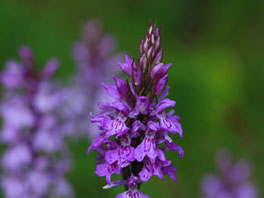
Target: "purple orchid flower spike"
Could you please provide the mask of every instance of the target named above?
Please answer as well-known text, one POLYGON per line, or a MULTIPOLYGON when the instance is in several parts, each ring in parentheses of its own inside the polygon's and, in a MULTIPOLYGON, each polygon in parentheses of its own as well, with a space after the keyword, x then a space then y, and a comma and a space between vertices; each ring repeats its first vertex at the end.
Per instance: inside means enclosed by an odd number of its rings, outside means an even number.
POLYGON ((114 76, 117 86, 117 90, 112 90, 112 88, 107 86, 101 87, 101 82, 104 81, 108 83, 113 82, 111 78, 111 74, 116 74, 118 70, 114 67, 116 63, 122 60, 121 54, 115 52, 116 50, 116 41, 112 36, 103 32, 102 24, 97 19, 93 19, 84 25, 81 31, 80 40, 76 42, 73 47, 72 53, 76 66, 76 72, 73 78, 70 79, 68 85, 64 86, 61 92, 65 95, 65 99, 62 103, 61 107, 58 112, 64 123, 62 127, 67 133, 73 137, 78 137, 86 135, 89 130, 88 137, 89 139, 93 139, 99 134, 95 127, 89 123, 90 116, 87 116, 87 112, 100 113, 100 108, 96 105, 97 101, 102 101, 107 102, 111 100, 111 97, 121 97, 122 95, 126 95, 127 90, 122 79, 114 76), (106 93, 105 93, 104 88, 111 93, 109 98, 106 93))
POLYGON ((24 46, 18 51, 21 58, 21 63, 14 61, 8 61, 6 67, 0 74, 0 79, 4 87, 3 96, 0 106, 0 113, 3 120, 3 125, 0 135, 0 142, 8 146, 2 157, 1 165, 3 169, 3 175, 1 178, 1 184, 6 198, 49 197, 74 197, 73 191, 63 176, 70 168, 70 161, 68 158, 68 150, 64 140, 65 134, 59 128, 58 120, 54 114, 61 100, 61 96, 55 86, 49 81, 50 77, 54 74, 59 65, 56 59, 51 59, 40 72, 36 71, 33 55, 29 47, 24 46))
POLYGON ((205 176, 202 182, 202 189, 203 197, 208 198, 233 198, 231 197, 240 198, 259 198, 257 189, 249 180, 251 173, 251 168, 249 163, 245 160, 241 160, 235 164, 233 160, 231 153, 225 149, 218 151, 216 158, 216 166, 219 171, 219 176, 211 174, 205 176))
POLYGON ((126 54, 124 63, 117 63, 128 79, 124 80, 114 75, 115 85, 102 84, 111 100, 107 102, 99 102, 100 113, 91 117, 91 122, 96 123, 100 133, 91 144, 88 149, 88 153, 92 150, 97 150, 99 153, 97 160, 98 164, 95 173, 100 177, 104 176, 108 184, 103 188, 108 188, 120 185, 126 186, 127 191, 117 195, 117 198, 147 198, 148 196, 139 191, 140 184, 149 180, 152 176, 156 176, 163 180, 166 174, 176 182, 176 173, 177 169, 172 165, 171 161, 167 160, 165 155, 168 150, 178 151, 180 157, 183 157, 184 151, 179 145, 175 144, 169 136, 170 133, 177 133, 183 138, 179 115, 174 115, 174 111, 167 112, 167 109, 174 106, 176 102, 167 98, 168 92, 167 80, 168 78, 168 70, 172 64, 162 64, 163 51, 161 47, 160 29, 154 25, 149 25, 147 34, 140 44, 140 56, 137 63, 133 58, 126 54), (118 175, 122 174, 122 180, 111 181, 111 177, 114 173, 118 175))

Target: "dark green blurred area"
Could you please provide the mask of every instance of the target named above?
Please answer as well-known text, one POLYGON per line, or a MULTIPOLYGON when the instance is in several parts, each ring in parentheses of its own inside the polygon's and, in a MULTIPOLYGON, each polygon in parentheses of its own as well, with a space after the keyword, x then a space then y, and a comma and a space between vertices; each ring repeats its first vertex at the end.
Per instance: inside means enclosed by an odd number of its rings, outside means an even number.
MULTIPOLYGON (((70 1, 56 0, 0 0, 0 68, 3 68, 6 60, 17 56, 17 48, 24 44, 32 46, 35 52, 39 64, 43 65, 48 58, 56 55, 61 61, 61 66, 57 74, 60 79, 64 80, 74 72, 74 65, 70 53, 73 42, 79 38, 79 32, 81 25, 91 18, 99 18, 104 23, 106 32, 114 34, 118 41, 120 51, 126 52, 137 58, 140 40, 144 35, 150 20, 157 21, 159 25, 163 24, 162 34, 164 53, 164 63, 174 63, 169 72, 170 98, 175 99, 177 103, 175 110, 181 116, 184 133, 184 139, 175 136, 175 141, 185 149, 185 155, 183 159, 179 159, 177 153, 171 151, 168 156, 178 168, 178 182, 173 182, 169 177, 162 181, 155 177, 142 186, 142 191, 153 198, 166 197, 192 198, 200 197, 200 182, 205 173, 215 172, 214 163, 214 155, 218 148, 227 147, 232 151, 236 159, 245 158, 252 162, 254 169, 252 180, 258 185, 261 195, 263 194, 264 178, 264 88, 264 1, 250 0, 231 0, 227 1, 211 0, 173 0, 169 1, 147 0, 99 0, 95 1, 81 0, 70 1)), ((74 156, 74 170, 68 174, 68 178, 75 188, 77 198, 94 197, 115 197, 116 193, 125 191, 123 187, 106 190, 100 189, 105 183, 104 178, 100 178, 95 175, 95 152, 86 157, 86 150, 89 145, 89 141, 69 141, 74 156)))

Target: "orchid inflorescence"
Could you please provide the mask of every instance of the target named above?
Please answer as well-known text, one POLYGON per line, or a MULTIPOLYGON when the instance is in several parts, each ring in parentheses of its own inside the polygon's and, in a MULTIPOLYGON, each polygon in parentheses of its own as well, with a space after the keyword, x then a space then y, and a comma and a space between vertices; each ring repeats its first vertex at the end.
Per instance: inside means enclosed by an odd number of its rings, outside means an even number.
POLYGON ((90 139, 95 138, 98 134, 98 130, 89 122, 89 112, 92 111, 98 113, 99 109, 96 104, 98 100, 106 97, 106 94, 100 85, 101 81, 112 82, 111 75, 107 75, 114 71, 114 66, 116 62, 120 61, 120 54, 116 53, 116 43, 114 37, 111 35, 103 32, 102 24, 97 19, 92 19, 83 26, 81 32, 80 40, 76 41, 73 46, 72 53, 73 58, 76 68, 75 74, 69 79, 69 84, 62 86, 61 92, 65 95, 64 99, 58 113, 63 122, 62 129, 73 138, 86 136, 90 139))
POLYGON ((252 173, 252 169, 251 165, 248 161, 244 160, 240 160, 236 163, 234 160, 231 153, 226 149, 222 149, 217 152, 216 157, 216 168, 218 169, 219 175, 213 174, 209 174, 204 177, 202 181, 202 189, 203 197, 206 198, 255 198, 259 197, 257 189, 255 185, 250 181, 250 177, 252 173))
POLYGON ((42 70, 37 73, 33 55, 29 47, 24 46, 20 48, 19 55, 21 59, 21 63, 14 60, 8 61, 5 69, 1 72, 0 77, 1 82, 4 86, 3 99, 0 106, 0 112, 3 119, 3 126, 1 130, 1 142, 7 146, 2 158, 3 174, 1 178, 1 184, 6 198, 53 197, 74 197, 72 189, 63 176, 69 170, 71 163, 69 156, 69 152, 64 141, 64 133, 60 129, 54 112, 62 97, 50 81, 51 77, 58 68, 58 61, 55 59, 50 59, 42 70))
POLYGON ((168 76, 167 72, 171 64, 162 64, 163 54, 163 50, 161 47, 161 29, 154 25, 150 24, 146 35, 140 44, 140 56, 137 62, 128 55, 125 56, 127 62, 118 64, 122 71, 127 77, 126 81, 114 75, 115 85, 102 84, 111 100, 111 102, 99 102, 98 105, 101 110, 99 114, 95 116, 91 114, 91 122, 98 124, 98 127, 101 132, 93 141, 87 152, 88 153, 92 150, 97 150, 99 154, 97 157, 97 165, 95 173, 100 177, 105 176, 107 184, 104 188, 109 188, 115 186, 124 185, 128 191, 117 195, 118 198, 127 197, 150 197, 139 191, 140 184, 148 181, 154 174, 162 180, 166 174, 176 181, 176 170, 171 161, 166 159, 165 154, 168 150, 178 151, 180 157, 182 158, 184 153, 182 148, 173 142, 169 135, 171 133, 178 133, 182 139, 183 133, 181 125, 179 122, 180 118, 178 115, 174 115, 174 110, 166 111, 166 109, 174 106, 176 102, 167 98, 169 87, 167 86, 168 76), (112 181, 111 176, 114 172, 118 175, 122 174, 122 179, 112 181))

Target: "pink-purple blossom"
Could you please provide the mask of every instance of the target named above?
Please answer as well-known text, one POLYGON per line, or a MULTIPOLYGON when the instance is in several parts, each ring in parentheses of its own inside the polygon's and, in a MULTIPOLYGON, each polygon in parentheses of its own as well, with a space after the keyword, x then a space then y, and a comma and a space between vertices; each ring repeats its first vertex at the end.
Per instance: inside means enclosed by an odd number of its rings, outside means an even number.
MULTIPOLYGON (((93 19, 84 25, 82 29, 79 41, 75 42, 72 50, 72 54, 76 67, 76 71, 67 84, 62 86, 61 94, 65 95, 64 100, 59 110, 60 117, 63 121, 62 129, 73 137, 77 137, 87 135, 87 131, 89 131, 88 138, 93 139, 98 133, 95 127, 89 122, 89 112, 98 113, 100 108, 96 105, 97 101, 107 101, 109 100, 101 85, 102 80, 108 83, 112 81, 111 76, 113 73, 117 73, 117 68, 115 69, 114 65, 121 60, 120 54, 116 53, 116 42, 112 35, 104 33, 101 23, 97 20, 93 19)), ((117 77, 115 77, 121 92, 122 80, 117 77)))
POLYGON ((245 160, 241 160, 235 163, 232 157, 230 152, 226 150, 219 150, 216 156, 216 166, 219 172, 219 175, 213 174, 209 174, 204 177, 201 185, 203 196, 205 198, 258 198, 258 192, 256 186, 248 179, 251 175, 252 169, 249 163, 245 160))
POLYGON ((119 61, 118 65, 127 77, 125 80, 113 75, 115 85, 102 84, 111 100, 106 102, 99 102, 98 105, 101 110, 99 114, 95 115, 91 114, 91 122, 96 124, 100 133, 91 144, 87 152, 88 153, 92 150, 97 150, 99 154, 97 158, 97 165, 95 173, 100 177, 105 176, 107 184, 104 188, 122 185, 126 186, 127 191, 117 195, 117 198, 147 198, 148 196, 139 191, 139 187, 141 183, 146 182, 153 176, 157 176, 162 180, 166 174, 176 181, 176 168, 172 165, 171 161, 166 159, 166 151, 171 150, 178 151, 179 157, 183 157, 183 149, 178 145, 173 142, 169 135, 177 133, 182 139, 183 133, 179 116, 175 115, 173 110, 167 112, 167 109, 175 106, 176 102, 170 99, 166 98, 168 94, 168 88, 167 84, 168 78, 168 70, 172 64, 162 64, 163 51, 161 47, 160 29, 154 25, 149 25, 147 34, 140 44, 140 56, 138 62, 127 54, 125 56, 125 63, 119 61), (112 174, 122 175, 122 179, 114 181, 111 178, 112 174))
POLYGON ((19 49, 19 55, 22 62, 12 61, 8 61, 5 68, 0 74, 0 80, 4 87, 2 100, 0 106, 0 113, 3 121, 3 125, 0 135, 0 141, 7 146, 2 158, 1 164, 3 169, 3 174, 1 178, 1 185, 6 198, 53 197, 74 197, 73 191, 64 177, 65 173, 70 169, 71 162, 68 158, 69 153, 66 145, 64 141, 65 134, 59 128, 59 124, 54 112, 61 100, 61 94, 51 82, 50 84, 50 79, 58 67, 58 61, 55 59, 50 59, 41 71, 37 71, 33 54, 29 47, 24 46, 19 49))

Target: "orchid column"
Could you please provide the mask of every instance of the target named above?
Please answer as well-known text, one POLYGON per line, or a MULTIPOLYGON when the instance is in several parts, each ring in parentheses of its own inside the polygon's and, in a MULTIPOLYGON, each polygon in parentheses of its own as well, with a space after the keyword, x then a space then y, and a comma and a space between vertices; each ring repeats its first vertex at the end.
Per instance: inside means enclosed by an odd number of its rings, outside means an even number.
POLYGON ((22 61, 21 63, 13 60, 7 62, 6 67, 1 73, 1 81, 5 89, 2 96, 2 100, 0 108, 0 112, 3 119, 3 127, 1 131, 1 142, 6 145, 6 150, 3 155, 2 161, 3 173, 1 177, 1 184, 6 198, 42 198, 53 197, 51 198, 73 197, 73 193, 69 185, 63 177, 70 167, 70 161, 67 156, 69 155, 66 145, 63 140, 64 135, 58 128, 57 120, 54 114, 54 110, 60 102, 61 96, 49 81, 51 77, 58 67, 58 61, 55 59, 50 59, 45 66, 40 72, 36 72, 32 51, 27 47, 22 47, 19 51, 19 55, 22 61))
POLYGON ((149 25, 147 34, 140 44, 140 56, 138 62, 126 55, 126 62, 118 64, 128 79, 123 80, 117 76, 113 76, 116 85, 109 85, 102 83, 112 101, 113 102, 99 102, 99 106, 101 111, 97 116, 92 115, 91 121, 97 123, 101 133, 92 143, 88 150, 88 154, 93 149, 98 151, 96 174, 105 177, 108 184, 104 188, 121 185, 126 186, 127 191, 117 195, 118 198, 129 197, 150 197, 139 191, 140 184, 148 181, 154 174, 162 180, 166 174, 176 181, 176 168, 172 166, 171 161, 166 159, 165 155, 166 151, 171 150, 178 151, 180 157, 183 157, 183 149, 172 141, 169 135, 177 133, 183 138, 183 131, 179 122, 180 117, 174 114, 173 110, 166 112, 166 109, 174 106, 176 102, 167 98, 169 88, 167 85, 168 76, 167 72, 171 64, 163 64, 162 60, 163 56, 163 51, 161 47, 161 41, 160 28, 155 25, 149 25), (122 179, 114 181, 110 180, 113 173, 122 174, 122 179))

